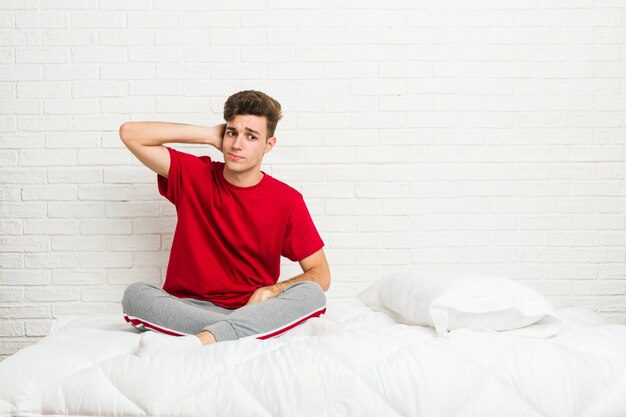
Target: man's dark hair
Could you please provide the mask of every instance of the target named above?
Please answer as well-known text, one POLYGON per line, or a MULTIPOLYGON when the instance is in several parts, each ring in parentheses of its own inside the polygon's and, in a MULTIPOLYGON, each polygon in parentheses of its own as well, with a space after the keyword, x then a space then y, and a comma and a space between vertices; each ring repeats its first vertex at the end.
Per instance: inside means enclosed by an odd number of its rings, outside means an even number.
POLYGON ((246 115, 265 116, 267 120, 267 137, 273 137, 278 121, 282 118, 281 106, 279 102, 262 92, 253 90, 245 90, 231 95, 224 104, 224 119, 228 122, 238 115, 246 115))

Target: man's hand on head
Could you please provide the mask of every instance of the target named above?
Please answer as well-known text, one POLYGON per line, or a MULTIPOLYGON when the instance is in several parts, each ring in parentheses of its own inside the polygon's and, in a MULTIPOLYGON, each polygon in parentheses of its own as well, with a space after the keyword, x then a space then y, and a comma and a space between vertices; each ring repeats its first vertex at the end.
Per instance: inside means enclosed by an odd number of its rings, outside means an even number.
POLYGON ((220 151, 222 151, 222 144, 225 132, 226 127, 226 123, 222 123, 217 125, 204 127, 205 131, 205 143, 206 143, 214 147, 220 151))
POLYGON ((282 285, 277 284, 270 286, 260 287, 256 289, 249 299, 246 305, 252 304, 258 302, 264 301, 270 298, 276 297, 282 293, 282 285))

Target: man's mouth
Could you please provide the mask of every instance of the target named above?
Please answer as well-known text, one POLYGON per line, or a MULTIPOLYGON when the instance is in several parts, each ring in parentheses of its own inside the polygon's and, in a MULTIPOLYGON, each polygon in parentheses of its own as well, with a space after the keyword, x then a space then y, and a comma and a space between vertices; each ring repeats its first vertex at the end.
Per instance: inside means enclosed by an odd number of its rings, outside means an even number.
POLYGON ((232 160, 237 161, 244 159, 243 157, 230 153, 228 153, 228 155, 232 160))

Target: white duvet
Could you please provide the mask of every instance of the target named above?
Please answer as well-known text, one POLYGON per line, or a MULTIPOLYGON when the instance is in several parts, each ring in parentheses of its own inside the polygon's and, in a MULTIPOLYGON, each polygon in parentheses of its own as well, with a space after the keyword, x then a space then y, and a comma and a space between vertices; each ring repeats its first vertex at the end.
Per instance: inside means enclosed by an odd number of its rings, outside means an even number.
POLYGON ((570 308, 556 311, 564 324, 559 333, 551 338, 536 338, 459 329, 439 338, 432 328, 400 324, 383 313, 375 312, 358 302, 340 303, 330 300, 326 316, 310 320, 280 337, 262 341, 250 338, 207 346, 187 355, 165 353, 142 357, 134 356, 140 336, 118 316, 96 316, 59 319, 52 334, 43 340, 0 362, 0 415, 5 416, 312 416, 415 416, 436 417, 495 416, 499 417, 626 416, 626 325, 606 324, 592 312, 570 308))

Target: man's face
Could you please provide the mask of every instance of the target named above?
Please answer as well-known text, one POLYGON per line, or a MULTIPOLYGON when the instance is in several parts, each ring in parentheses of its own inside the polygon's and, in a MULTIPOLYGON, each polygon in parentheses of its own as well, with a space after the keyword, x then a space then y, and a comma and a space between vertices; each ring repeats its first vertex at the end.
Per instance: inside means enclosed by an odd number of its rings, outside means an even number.
POLYGON ((226 168, 235 173, 240 174, 259 171, 264 154, 270 151, 274 145, 276 140, 275 137, 267 138, 267 120, 265 116, 245 115, 237 115, 231 120, 227 122, 225 133, 223 140, 222 147, 226 168))

